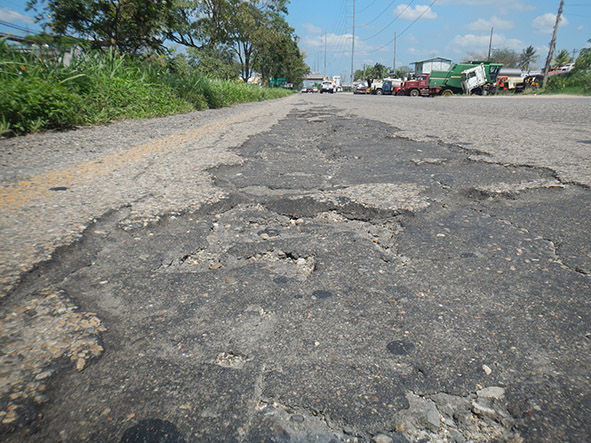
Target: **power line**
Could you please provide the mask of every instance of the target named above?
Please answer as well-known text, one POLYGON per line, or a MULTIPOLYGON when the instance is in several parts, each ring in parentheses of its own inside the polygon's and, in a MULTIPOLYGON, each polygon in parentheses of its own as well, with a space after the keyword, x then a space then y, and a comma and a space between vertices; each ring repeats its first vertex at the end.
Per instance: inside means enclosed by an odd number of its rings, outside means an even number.
POLYGON ((384 10, 371 21, 367 23, 365 23, 365 25, 369 25, 376 21, 379 18, 394 4, 396 0, 393 0, 384 10))
POLYGON ((24 32, 30 32, 32 31, 28 28, 23 27, 19 25, 16 25, 10 22, 5 22, 7 21, 0 20, 0 25, 1 25, 14 29, 24 32))
POLYGON ((360 11, 358 12, 361 13, 370 8, 377 0, 373 0, 371 3, 360 11))
MULTIPOLYGON (((392 25, 414 2, 416 0, 411 0, 410 2, 391 22, 375 34, 362 40, 364 41, 369 40, 375 37, 380 34, 392 25)), ((425 13, 426 9, 421 15, 425 13)))
MULTIPOLYGON (((397 34, 397 38, 398 38, 402 35, 415 23, 435 4, 437 0, 433 0, 430 5, 426 8, 424 10, 415 20, 411 23, 401 32, 397 34)), ((374 51, 378 51, 388 46, 394 42, 394 38, 392 40, 378 48, 374 51)))

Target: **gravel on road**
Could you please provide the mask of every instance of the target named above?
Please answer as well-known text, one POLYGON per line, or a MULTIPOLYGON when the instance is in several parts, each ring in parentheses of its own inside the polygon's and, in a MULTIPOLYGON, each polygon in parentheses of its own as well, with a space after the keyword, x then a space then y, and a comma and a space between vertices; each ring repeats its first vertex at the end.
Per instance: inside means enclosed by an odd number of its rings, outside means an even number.
MULTIPOLYGON (((336 430, 322 410, 296 409, 262 399, 285 397, 288 404, 322 393, 322 381, 333 382, 320 357, 311 374, 305 350, 288 347, 302 328, 310 327, 303 343, 315 352, 343 349, 347 337, 373 366, 345 368, 362 374, 365 388, 388 388, 391 403, 378 403, 381 391, 350 397, 354 374, 337 381, 353 409, 326 400, 328 409, 355 424, 339 426, 339 438, 355 441, 355 435, 377 441, 435 436, 459 442, 463 438, 520 440, 513 430, 516 414, 506 397, 532 416, 524 417, 531 435, 541 435, 549 424, 531 425, 542 409, 554 421, 566 416, 533 398, 550 399, 549 385, 557 387, 560 401, 571 401, 571 390, 585 385, 577 353, 589 347, 575 318, 586 305, 582 299, 570 314, 567 300, 554 298, 560 285, 568 301, 589 290, 590 255, 585 237, 591 181, 591 99, 572 97, 458 97, 440 99, 338 95, 294 95, 282 100, 141 121, 121 122, 108 126, 0 140, 0 376, 0 434, 32 426, 41 419, 38 407, 49 402, 55 380, 68 373, 71 401, 90 402, 91 422, 80 421, 80 429, 93 428, 93 421, 123 414, 124 441, 131 441, 143 432, 178 432, 165 421, 141 421, 114 405, 95 412, 91 397, 77 397, 94 375, 110 370, 108 365, 129 363, 144 371, 148 360, 115 353, 130 343, 150 353, 159 338, 173 341, 186 332, 183 323, 194 310, 215 317, 197 327, 264 356, 271 350, 259 348, 274 330, 285 339, 278 345, 285 360, 260 365, 247 354, 226 348, 197 368, 213 377, 211 383, 253 382, 257 403, 240 391, 237 396, 249 409, 237 434, 244 440, 267 432, 254 418, 261 411, 277 423, 274 439, 298 436, 300 422, 326 436, 336 430), (455 295, 454 290, 473 286, 486 295, 497 284, 517 310, 525 312, 529 323, 540 327, 538 338, 514 316, 507 320, 536 345, 529 351, 525 337, 509 348, 510 331, 495 330, 496 312, 504 309, 499 300, 475 299, 468 302, 489 315, 468 320, 458 314, 471 295, 455 295), (404 392, 386 377, 369 337, 386 340, 390 326, 381 318, 384 309, 405 317, 430 319, 410 331, 394 327, 396 334, 383 348, 396 358, 417 357, 414 364, 385 365, 413 389, 404 392), (446 358, 457 351, 457 364, 474 365, 464 351, 475 346, 478 368, 443 375, 444 361, 429 362, 430 354, 446 358), (296 293, 283 313, 262 287, 269 274, 275 277, 268 283, 296 293), (253 300, 242 314, 242 304, 200 305, 216 297, 226 297, 238 287, 253 300), (367 288, 358 301, 346 296, 346 285, 333 282, 342 269, 360 273, 340 278, 367 288), (148 292, 170 290, 181 322, 148 292), (341 315, 347 323, 325 332, 334 341, 328 345, 311 334, 341 315), (396 432, 371 421, 373 416, 383 418, 389 408, 395 408, 396 432), (290 378, 293 352, 301 358, 302 386, 290 378), (455 337, 440 319, 448 316, 468 328, 455 337), (141 339, 132 335, 137 317, 153 323, 141 339), (176 281, 187 272, 196 276, 221 274, 223 279, 176 281), (510 284, 509 275, 554 279, 510 284), (477 277, 455 273, 468 261, 473 264, 477 277), (304 318, 291 318, 301 303, 311 303, 304 318), (117 297, 128 292, 141 304, 128 306, 117 297), (561 317, 565 326, 553 336, 551 328, 561 317), (226 309, 234 310, 235 320, 221 320, 226 309), (315 305, 330 301, 338 304, 323 311, 315 305), (502 356, 491 353, 490 343, 505 350, 502 356), (119 317, 122 309, 138 309, 127 318, 119 317), (513 376, 521 380, 520 385, 503 387, 513 376), (381 299, 385 287, 392 291, 391 300, 381 299), (380 306, 361 303, 376 296, 380 306), (183 298, 199 290, 199 301, 183 298), (569 365, 574 369, 571 379, 563 374, 569 365), (244 263, 262 265, 245 272, 244 263), (509 363, 524 371, 514 376, 509 363), (209 373, 211 365, 228 371, 209 373), (484 377, 488 385, 469 384, 484 377), (445 391, 445 383, 454 384, 454 392, 445 391), (549 351, 542 340, 557 345, 549 351), (534 290, 544 301, 530 297, 534 290), (552 317, 545 318, 552 301, 552 317), (476 346, 468 337, 482 339, 476 346)), ((73 436, 54 419, 49 434, 67 440, 73 436)), ((202 411, 202 419, 218 420, 217 412, 202 411)), ((184 363, 172 372, 165 377, 180 377, 184 363)), ((120 380, 123 386, 131 376, 126 371, 120 380)), ((188 411, 196 405, 184 404, 178 410, 188 411)), ((590 394, 581 390, 581 406, 590 394)), ((214 352, 205 345, 198 353, 214 352)), ((228 392, 228 405, 237 400, 228 392)))

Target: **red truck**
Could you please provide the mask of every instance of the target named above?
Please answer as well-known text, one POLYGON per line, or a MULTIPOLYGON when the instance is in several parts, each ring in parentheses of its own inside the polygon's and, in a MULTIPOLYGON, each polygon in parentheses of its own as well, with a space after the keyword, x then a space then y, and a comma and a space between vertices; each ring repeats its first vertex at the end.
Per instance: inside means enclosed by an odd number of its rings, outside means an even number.
POLYGON ((493 91, 497 76, 502 64, 489 62, 474 62, 453 64, 448 71, 433 71, 429 74, 421 74, 415 79, 406 81, 403 87, 399 92, 399 95, 421 96, 449 96, 462 93, 483 95, 493 91))
POLYGON ((428 84, 429 74, 423 74, 414 79, 405 81, 401 88, 398 90, 397 95, 408 95, 414 97, 422 95, 431 95, 431 93, 428 84))

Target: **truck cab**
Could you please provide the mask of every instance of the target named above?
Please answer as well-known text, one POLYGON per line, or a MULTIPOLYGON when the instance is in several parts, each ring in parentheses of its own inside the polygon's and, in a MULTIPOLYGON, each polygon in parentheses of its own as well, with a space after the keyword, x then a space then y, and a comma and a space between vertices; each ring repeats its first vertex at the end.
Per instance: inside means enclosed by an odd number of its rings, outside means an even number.
POLYGON ((428 94, 428 88, 429 74, 422 74, 414 79, 409 80, 405 81, 403 85, 399 91, 398 90, 398 95, 409 95, 414 97, 416 96, 428 94))

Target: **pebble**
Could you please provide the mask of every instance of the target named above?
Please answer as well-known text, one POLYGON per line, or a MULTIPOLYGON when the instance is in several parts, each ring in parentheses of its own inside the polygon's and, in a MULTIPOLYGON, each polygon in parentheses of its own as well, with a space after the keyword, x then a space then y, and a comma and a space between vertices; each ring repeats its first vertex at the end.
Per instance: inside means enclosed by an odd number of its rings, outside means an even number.
POLYGON ((476 402, 472 402, 472 409, 475 414, 481 416, 487 416, 491 418, 495 418, 498 414, 497 413, 494 409, 487 407, 476 402))
POLYGON ((478 391, 477 392, 478 397, 483 398, 488 398, 499 399, 503 397, 505 393, 505 389, 501 387, 493 386, 494 387, 489 387, 482 389, 478 391))
POLYGON ((303 416, 298 414, 295 414, 290 417, 290 420, 297 423, 301 423, 304 422, 304 418, 303 416))
POLYGON ((35 380, 42 380, 51 376, 52 374, 52 372, 50 371, 44 371, 35 376, 35 380))
POLYGON ((392 443, 393 441, 393 439, 392 438, 388 436, 383 434, 380 434, 372 438, 372 442, 375 443, 392 443))
POLYGON ((482 367, 483 371, 487 374, 485 375, 490 375, 492 373, 492 369, 488 366, 485 364, 483 364, 482 367))

